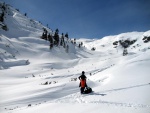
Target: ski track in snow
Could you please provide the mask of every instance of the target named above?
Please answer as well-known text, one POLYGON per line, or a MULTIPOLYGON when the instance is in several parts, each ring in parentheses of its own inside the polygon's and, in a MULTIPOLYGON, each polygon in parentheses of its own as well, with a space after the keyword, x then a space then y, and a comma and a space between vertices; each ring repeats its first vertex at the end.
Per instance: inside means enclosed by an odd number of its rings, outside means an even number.
MULTIPOLYGON (((94 93, 81 95, 80 93, 74 93, 76 94, 72 94, 68 96, 58 99, 57 99, 53 101, 43 101, 36 103, 30 105, 33 107, 39 106, 41 105, 51 103, 51 104, 55 103, 59 103, 64 104, 62 103, 73 104, 97 104, 95 105, 99 104, 106 105, 109 107, 109 106, 120 107, 131 108, 138 109, 142 109, 146 108, 150 110, 150 105, 141 104, 133 103, 123 103, 119 102, 107 101, 100 99, 92 101, 93 100, 87 101, 88 96, 93 96, 97 95, 101 96, 105 96, 105 94, 94 93)), ((29 104, 25 107, 26 106, 22 107, 17 106, 13 107, 15 106, 8 108, 6 106, 5 110, 10 112, 11 113, 11 110, 13 113, 13 110, 24 110, 32 107, 29 106, 29 104)), ((22 104, 21 102, 20 104, 22 104)))
MULTIPOLYGON (((109 106, 126 107, 130 107, 139 108, 149 108, 150 110, 150 105, 141 104, 133 103, 126 103, 116 102, 101 100, 104 98, 102 97, 108 94, 97 93, 93 93, 95 92, 88 94, 84 94, 76 93, 62 98, 54 100, 55 101, 49 102, 52 103, 86 103, 86 104, 90 103, 95 104, 106 104, 109 106), (100 99, 96 100, 88 100, 88 96, 89 97, 93 98, 90 96, 99 96, 102 98, 99 100, 100 99)), ((143 86, 145 85, 141 85, 139 86, 143 86)), ((138 85, 137 87, 139 87, 138 85)), ((123 90, 122 88, 121 90, 123 90)))

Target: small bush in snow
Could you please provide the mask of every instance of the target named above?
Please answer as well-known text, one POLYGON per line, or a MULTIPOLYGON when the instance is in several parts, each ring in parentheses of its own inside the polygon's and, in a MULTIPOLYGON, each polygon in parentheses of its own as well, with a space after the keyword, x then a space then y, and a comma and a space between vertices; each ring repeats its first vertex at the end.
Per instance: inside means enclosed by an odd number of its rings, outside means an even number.
POLYGON ((34 73, 33 75, 32 73, 32 77, 35 77, 34 73))
POLYGON ((97 49, 94 47, 93 46, 91 50, 94 51, 97 49))
POLYGON ((71 78, 71 81, 77 81, 77 78, 71 78))
POLYGON ((2 25, 2 29, 6 31, 8 31, 8 28, 5 24, 3 27, 2 25))
POLYGON ((143 41, 144 39, 144 43, 146 43, 150 41, 150 36, 144 36, 143 41))
POLYGON ((31 104, 28 104, 28 107, 31 107, 31 104))
POLYGON ((118 45, 118 41, 116 41, 112 43, 114 44, 112 45, 118 45))
POLYGON ((48 81, 44 83, 44 85, 48 85, 48 81))
POLYGON ((28 65, 30 63, 29 60, 26 60, 26 64, 28 65))

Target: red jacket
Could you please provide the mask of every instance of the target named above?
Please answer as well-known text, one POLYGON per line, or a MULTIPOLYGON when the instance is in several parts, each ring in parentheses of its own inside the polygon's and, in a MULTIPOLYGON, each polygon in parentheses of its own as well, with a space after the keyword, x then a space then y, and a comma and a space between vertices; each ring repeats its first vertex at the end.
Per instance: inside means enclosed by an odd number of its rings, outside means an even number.
POLYGON ((84 87, 88 86, 86 84, 86 79, 80 79, 80 87, 84 88, 84 87))

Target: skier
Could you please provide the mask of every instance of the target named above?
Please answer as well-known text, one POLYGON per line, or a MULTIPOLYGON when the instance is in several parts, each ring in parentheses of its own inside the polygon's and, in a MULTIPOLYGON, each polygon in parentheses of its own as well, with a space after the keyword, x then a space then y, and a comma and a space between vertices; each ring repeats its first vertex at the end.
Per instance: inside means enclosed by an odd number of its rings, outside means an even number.
POLYGON ((80 89, 82 95, 84 93, 84 89, 87 87, 86 80, 87 76, 86 78, 85 73, 86 72, 82 71, 82 75, 78 77, 80 81, 79 87, 82 87, 80 89))

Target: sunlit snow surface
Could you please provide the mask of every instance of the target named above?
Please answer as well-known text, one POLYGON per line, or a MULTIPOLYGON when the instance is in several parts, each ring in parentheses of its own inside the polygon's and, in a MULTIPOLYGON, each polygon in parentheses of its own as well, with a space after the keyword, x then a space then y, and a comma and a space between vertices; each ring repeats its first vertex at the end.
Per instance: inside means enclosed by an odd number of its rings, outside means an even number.
POLYGON ((10 13, 7 17, 6 23, 8 23, 9 31, 0 30, 0 102, 0 109, 1 113, 71 113, 86 113, 84 112, 93 113, 150 113, 150 47, 150 42, 146 43, 143 42, 143 36, 150 36, 150 31, 144 32, 136 32, 124 33, 114 36, 108 36, 101 39, 90 39, 82 38, 77 40, 77 44, 82 41, 84 47, 79 48, 69 42, 69 53, 67 53, 63 47, 54 47, 51 51, 49 48, 49 42, 41 39, 40 38, 43 32, 42 25, 35 21, 35 22, 21 14, 11 7, 10 8, 10 13), (79 77, 84 70, 87 77, 87 84, 92 88, 94 92, 90 94, 81 95, 80 93, 78 75, 79 77), (128 48, 128 55, 122 56, 123 50, 122 46, 118 44, 117 48, 114 48, 113 42, 126 39, 135 40, 138 40, 128 48), (96 51, 91 51, 92 46, 96 48, 96 51), (47 85, 43 85, 47 82, 47 85))

